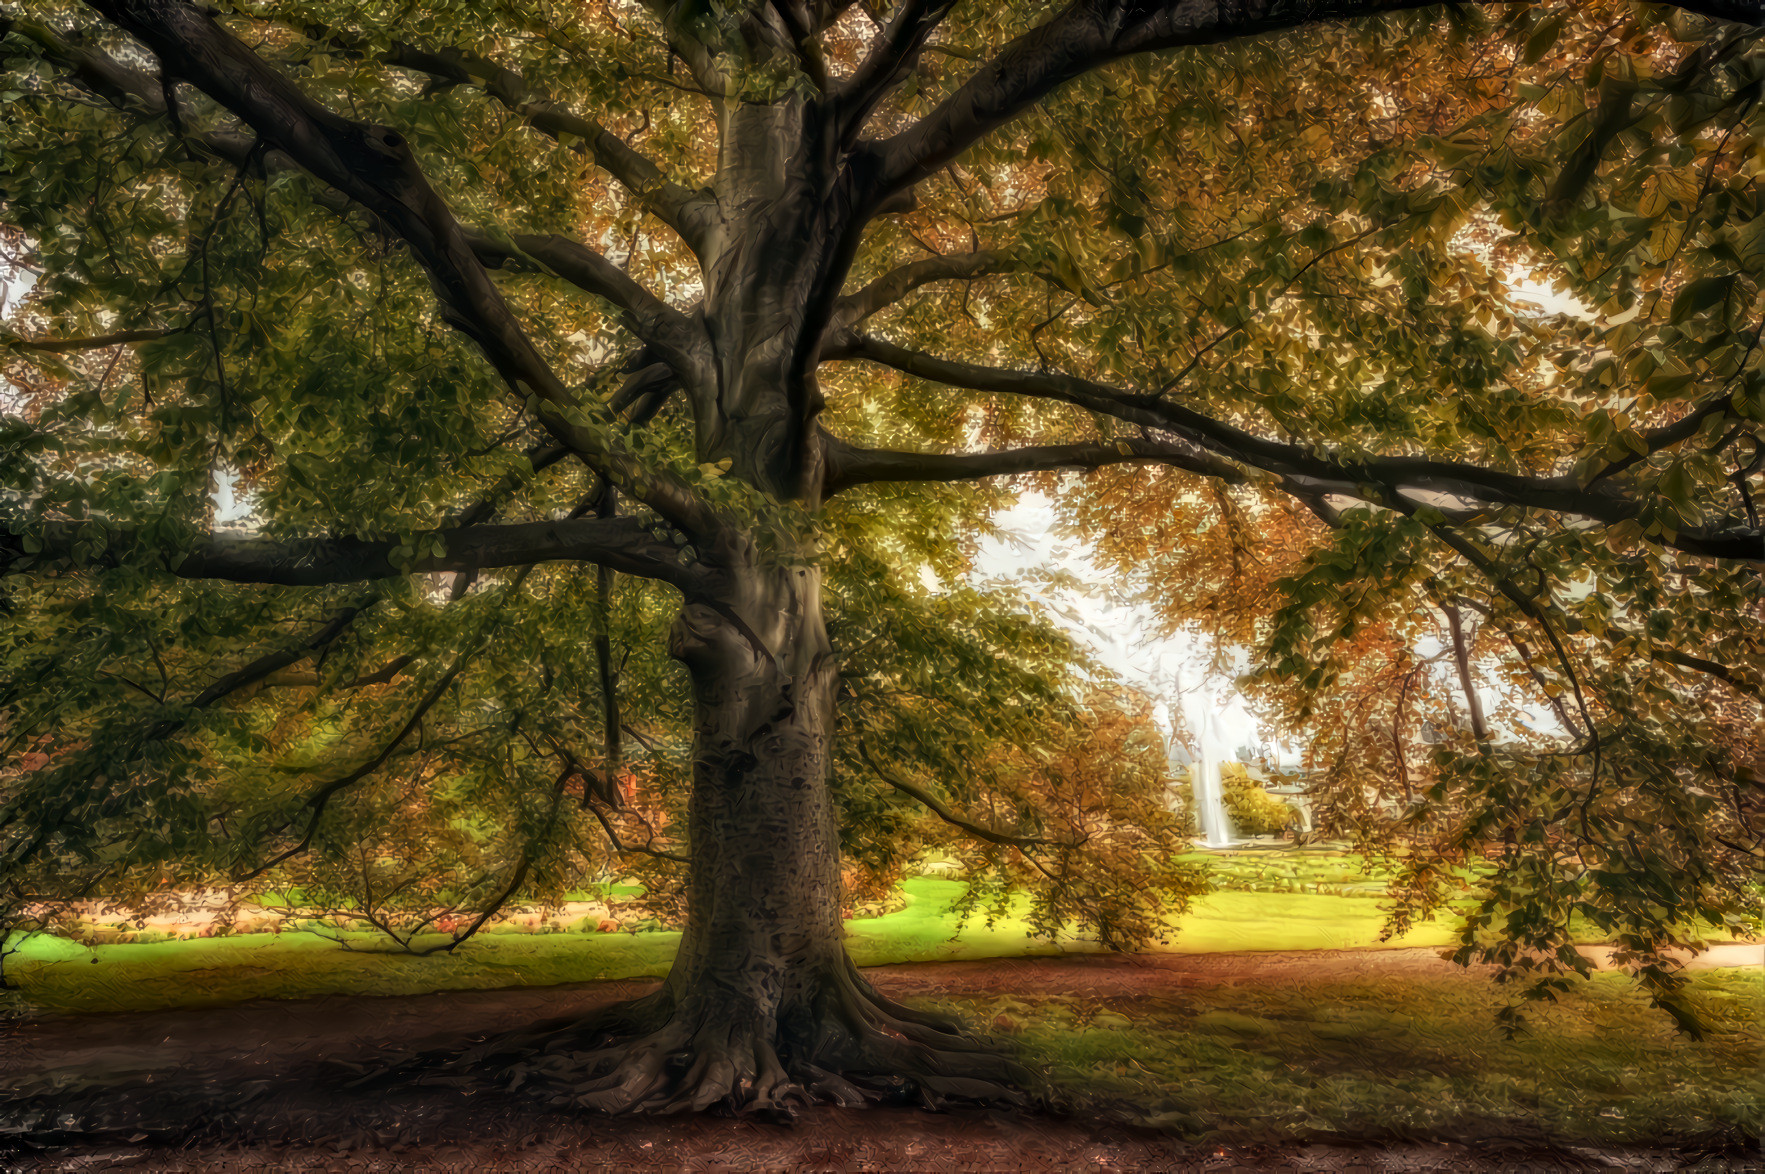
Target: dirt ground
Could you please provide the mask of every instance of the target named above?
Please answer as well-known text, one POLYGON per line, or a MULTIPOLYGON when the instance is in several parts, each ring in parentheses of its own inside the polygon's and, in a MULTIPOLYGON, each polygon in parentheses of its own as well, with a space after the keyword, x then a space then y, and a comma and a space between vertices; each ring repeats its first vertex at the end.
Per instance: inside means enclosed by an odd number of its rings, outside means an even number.
MULTIPOLYGON (((18 1089, 70 1072, 134 1090, 127 1096, 86 1095, 86 1115, 73 1130, 41 1117, 9 1120, 0 1108, 0 1169, 27 1169, 624 1170, 895 1170, 958 1171, 1294 1168, 1320 1170, 1677 1169, 1685 1156, 1666 1152, 1543 1149, 1493 1138, 1481 1145, 1207 1147, 1091 1119, 969 1111, 934 1114, 911 1109, 807 1110, 793 1126, 709 1117, 655 1120, 565 1116, 534 1102, 484 1091, 428 1088, 365 1096, 340 1092, 339 1075, 397 1053, 441 1049, 545 1019, 573 1017, 653 989, 651 980, 541 989, 453 991, 415 997, 259 1001, 226 1008, 34 1019, 0 1027, 0 1089, 18 1089), (226 1090, 227 1118, 202 1119, 203 1091, 226 1090)), ((885 993, 907 997, 1030 994, 1115 996, 1187 986, 1451 973, 1456 969, 1428 949, 1223 955, 1086 956, 886 966, 866 972, 885 993)), ((1765 946, 1723 946, 1695 961, 1696 967, 1762 965, 1765 946)))

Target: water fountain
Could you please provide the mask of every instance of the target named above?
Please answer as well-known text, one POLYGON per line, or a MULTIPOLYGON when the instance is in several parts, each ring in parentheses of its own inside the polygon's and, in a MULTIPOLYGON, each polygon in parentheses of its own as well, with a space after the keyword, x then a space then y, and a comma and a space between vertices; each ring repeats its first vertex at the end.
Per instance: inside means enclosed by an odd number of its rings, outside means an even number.
POLYGON ((1198 830, 1209 848, 1228 847, 1233 841, 1233 828, 1224 803, 1223 786, 1223 768, 1231 754, 1221 734, 1217 711, 1210 698, 1202 689, 1183 694, 1182 701, 1186 719, 1197 743, 1198 754, 1190 769, 1192 803, 1198 830))
POLYGON ((1211 848, 1225 848, 1235 842, 1235 834, 1223 797, 1223 767, 1234 759, 1232 738, 1227 737, 1220 699, 1203 669, 1196 665, 1192 656, 1177 655, 1168 650, 1158 658, 1151 682, 1162 697, 1157 718, 1170 746, 1172 773, 1176 774, 1186 764, 1191 786, 1190 807, 1204 845, 1211 848))

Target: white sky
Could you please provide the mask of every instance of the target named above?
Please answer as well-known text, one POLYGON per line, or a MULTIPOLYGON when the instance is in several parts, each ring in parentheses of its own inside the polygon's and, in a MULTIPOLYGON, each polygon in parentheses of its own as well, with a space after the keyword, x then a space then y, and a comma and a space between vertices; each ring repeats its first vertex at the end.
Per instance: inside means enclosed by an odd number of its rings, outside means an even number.
MULTIPOLYGON (((1209 741, 1228 754, 1243 746, 1262 746, 1266 737, 1233 682, 1248 666, 1248 657, 1235 650, 1218 651, 1213 641, 1201 633, 1185 631, 1170 635, 1138 585, 1093 560, 1094 550, 1088 543, 1057 534, 1052 502, 1042 494, 1026 494, 1016 505, 994 516, 1001 535, 984 538, 976 549, 974 578, 977 586, 1008 583, 1036 601, 1100 663, 1127 684, 1156 699, 1155 718, 1169 737, 1173 706, 1191 732, 1207 732, 1209 741)), ((1298 756, 1293 749, 1269 748, 1282 765, 1296 765, 1298 756)), ((1189 753, 1202 751, 1196 740, 1185 740, 1189 753)))

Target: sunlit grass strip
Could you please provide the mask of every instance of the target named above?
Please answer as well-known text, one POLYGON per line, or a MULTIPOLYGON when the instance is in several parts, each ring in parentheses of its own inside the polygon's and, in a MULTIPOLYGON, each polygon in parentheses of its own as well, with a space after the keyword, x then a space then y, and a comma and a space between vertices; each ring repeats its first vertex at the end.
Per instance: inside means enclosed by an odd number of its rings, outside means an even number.
MULTIPOLYGON (((309 933, 284 933, 89 947, 47 936, 31 938, 7 966, 29 1004, 60 1011, 115 1011, 226 1004, 254 998, 302 998, 333 994, 406 995, 438 990, 534 986, 663 975, 677 949, 678 933, 483 934, 450 954, 420 958, 390 951, 372 934, 343 935, 351 948, 309 933)), ((1303 893, 1228 892, 1203 896, 1160 949, 1190 953, 1448 945, 1454 938, 1448 923, 1431 923, 1387 944, 1377 941, 1382 922, 1378 901, 1303 893)), ((848 922, 849 948, 859 965, 1053 954, 1097 949, 1094 943, 1072 940, 1055 943, 1030 938, 1026 922, 1014 917, 960 927, 950 909, 963 885, 958 881, 919 876, 904 883, 911 903, 886 917, 848 922)))

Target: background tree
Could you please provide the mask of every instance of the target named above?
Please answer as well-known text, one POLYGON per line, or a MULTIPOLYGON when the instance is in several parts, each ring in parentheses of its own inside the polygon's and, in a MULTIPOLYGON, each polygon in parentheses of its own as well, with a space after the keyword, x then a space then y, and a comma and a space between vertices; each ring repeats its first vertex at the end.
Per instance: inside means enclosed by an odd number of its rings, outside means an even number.
MULTIPOLYGON (((1642 674, 1688 668, 1744 688, 1756 667, 1760 374, 1757 2, 1421 10, 1407 0, 1214 4, 761 3, 397 8, 272 2, 209 13, 180 0, 98 0, 10 16, 5 203, 35 283, 6 434, 9 741, 43 760, 8 783, 4 868, 201 883, 221 867, 244 882, 363 826, 425 820, 455 828, 450 891, 480 898, 565 877, 564 814, 616 810, 630 685, 670 674, 654 641, 615 656, 614 631, 655 633, 691 681, 691 714, 660 684, 641 698, 692 728, 685 818, 687 855, 683 947, 663 991, 549 1051, 532 1076, 599 1108, 778 1107, 805 1096, 984 1095, 1021 1073, 950 1024, 874 993, 840 947, 840 810, 877 818, 845 755, 937 811, 956 755, 865 761, 983 678, 980 701, 1061 656, 998 612, 969 640, 928 636, 934 618, 974 630, 982 604, 915 588, 927 562, 957 568, 946 526, 977 514, 949 482, 1135 465, 1057 484, 1068 519, 1170 590, 1173 618, 1209 601, 1260 648, 1272 692, 1303 723, 1373 629, 1397 650, 1421 613, 1482 608, 1578 734, 1550 759, 1503 752, 1480 723, 1428 792, 1462 848, 1512 826, 1532 888, 1505 872, 1482 917, 1521 902, 1506 948, 1552 942, 1580 894, 1623 926, 1646 970, 1685 914, 1735 915, 1751 861, 1730 740, 1692 759, 1665 756, 1691 686, 1642 674), (1552 322, 1523 314, 1512 281, 1535 271, 1566 282, 1593 314, 1552 322), (1661 612, 1629 655, 1596 695, 1579 646, 1661 612), (213 526, 209 490, 230 471, 256 496, 258 529, 243 536, 213 526), (1621 845, 1661 810, 1685 833, 1639 873, 1621 845), (1268 540, 1293 556, 1280 577, 1256 575, 1268 540), (1656 881, 1669 864, 1690 898, 1666 903, 1656 881), (881 720, 865 695, 914 694, 881 720), (882 590, 912 623, 863 609, 882 590), (1026 638, 1027 661, 983 669, 1026 638)), ((1021 798, 1009 830, 946 813, 1071 895, 1044 907, 1130 941, 1152 922, 1067 863, 1060 831, 1086 829, 1118 874, 1165 835, 1127 769, 1127 807, 1058 811, 1097 786, 1006 759, 982 783, 1021 798), (1127 851, 1101 825, 1135 827, 1127 851)), ((1422 859, 1413 884, 1422 906, 1438 898, 1422 859)), ((1010 746, 1011 724, 968 714, 1010 746)))

